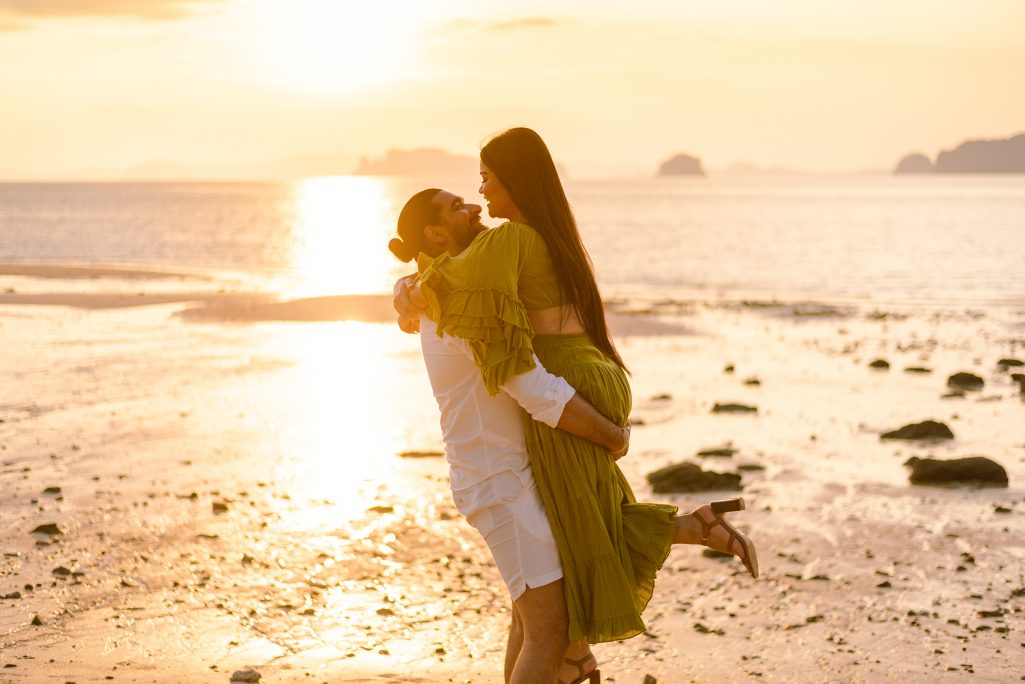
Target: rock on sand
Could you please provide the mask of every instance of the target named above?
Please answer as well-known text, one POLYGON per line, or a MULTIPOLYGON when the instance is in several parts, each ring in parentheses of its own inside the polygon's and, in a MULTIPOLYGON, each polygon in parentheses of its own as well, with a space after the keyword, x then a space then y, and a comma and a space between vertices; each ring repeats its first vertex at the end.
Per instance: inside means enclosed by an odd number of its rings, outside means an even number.
POLYGON ((906 425, 897 430, 883 433, 880 439, 930 440, 939 439, 953 439, 954 435, 948 426, 940 422, 931 420, 927 420, 922 422, 906 425))
POLYGON ((947 385, 951 387, 965 389, 980 389, 985 385, 984 381, 980 376, 966 372, 958 372, 948 377, 947 385))
POLYGON ((959 483, 1006 487, 1008 483, 1007 471, 998 463, 988 458, 980 456, 943 460, 913 457, 904 464, 913 468, 909 478, 912 484, 936 484, 959 483))
POLYGON ((667 466, 647 474, 647 481, 652 485, 654 493, 681 493, 714 490, 737 490, 741 489, 739 474, 731 473, 721 473, 702 470, 698 465, 686 462, 667 466))
POLYGON ((755 407, 747 405, 734 403, 716 403, 711 411, 714 413, 756 413, 758 409, 755 407))

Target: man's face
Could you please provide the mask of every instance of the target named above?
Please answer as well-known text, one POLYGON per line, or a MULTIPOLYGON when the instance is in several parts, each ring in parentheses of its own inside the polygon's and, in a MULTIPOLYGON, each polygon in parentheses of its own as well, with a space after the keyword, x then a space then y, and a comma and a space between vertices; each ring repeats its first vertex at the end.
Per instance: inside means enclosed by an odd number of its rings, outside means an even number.
POLYGON ((467 247, 480 232, 486 228, 480 221, 482 206, 464 203, 463 198, 443 190, 438 192, 433 201, 439 207, 442 226, 448 231, 450 239, 453 244, 449 251, 457 253, 467 247))

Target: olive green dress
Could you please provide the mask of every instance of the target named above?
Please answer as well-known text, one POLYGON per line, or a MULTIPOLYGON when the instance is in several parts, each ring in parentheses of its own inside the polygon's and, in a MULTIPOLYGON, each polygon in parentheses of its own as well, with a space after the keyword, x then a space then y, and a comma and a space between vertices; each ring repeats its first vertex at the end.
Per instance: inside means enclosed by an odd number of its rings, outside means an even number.
MULTIPOLYGON (((591 443, 534 421, 524 412, 526 442, 533 471, 562 560, 571 640, 585 638, 592 643, 626 639, 646 629, 640 615, 652 596, 655 575, 668 555, 676 529, 674 505, 637 503, 632 490, 608 451, 591 443)), ((420 287, 428 302, 427 314, 437 325, 438 333, 467 339, 486 386, 493 395, 512 376, 532 369, 534 353, 549 372, 564 377, 594 407, 621 426, 627 422, 632 398, 625 372, 591 343, 586 334, 534 336, 526 311, 562 305, 551 257, 543 238, 531 227, 514 222, 484 232, 457 258, 446 254, 434 259, 419 255, 420 287)))

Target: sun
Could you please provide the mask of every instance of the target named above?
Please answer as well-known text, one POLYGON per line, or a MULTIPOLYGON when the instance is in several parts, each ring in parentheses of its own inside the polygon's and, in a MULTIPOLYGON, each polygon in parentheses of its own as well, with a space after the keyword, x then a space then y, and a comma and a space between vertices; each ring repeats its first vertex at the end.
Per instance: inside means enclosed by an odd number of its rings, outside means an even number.
POLYGON ((262 58, 275 81, 297 89, 324 92, 363 90, 392 81, 401 76, 411 53, 411 33, 416 17, 403 10, 410 5, 387 0, 351 2, 347 0, 259 0, 262 35, 259 47, 262 58))

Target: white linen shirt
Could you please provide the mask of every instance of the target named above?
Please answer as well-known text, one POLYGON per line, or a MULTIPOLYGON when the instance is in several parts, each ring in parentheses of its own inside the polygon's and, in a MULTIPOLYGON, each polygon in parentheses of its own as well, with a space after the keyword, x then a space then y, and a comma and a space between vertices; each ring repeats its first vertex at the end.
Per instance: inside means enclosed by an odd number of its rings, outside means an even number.
POLYGON ((522 421, 521 406, 535 419, 556 428, 566 405, 576 392, 563 378, 547 373, 535 355, 535 369, 515 376, 503 386, 499 394, 489 396, 467 341, 453 336, 439 337, 435 323, 423 315, 420 322, 422 351, 433 391, 441 413, 441 424, 455 503, 460 512, 468 516, 513 494, 511 490, 532 483, 522 421))

